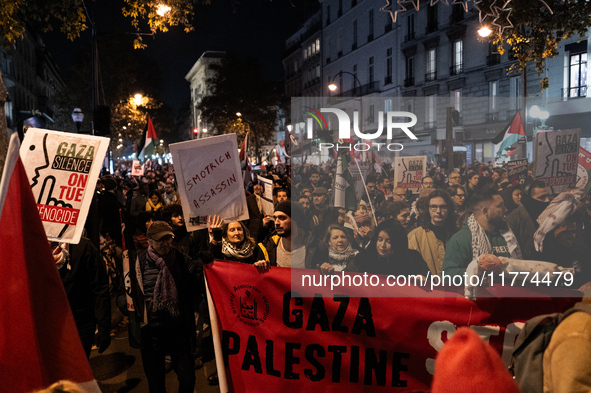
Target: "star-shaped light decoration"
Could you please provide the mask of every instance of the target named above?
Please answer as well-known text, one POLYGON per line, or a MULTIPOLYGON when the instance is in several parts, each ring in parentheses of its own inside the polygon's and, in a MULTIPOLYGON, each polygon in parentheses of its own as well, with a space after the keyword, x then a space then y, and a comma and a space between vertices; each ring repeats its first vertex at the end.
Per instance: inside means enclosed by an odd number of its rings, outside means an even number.
POLYGON ((482 23, 489 17, 492 19, 495 19, 499 17, 498 13, 497 13, 495 8, 500 8, 495 6, 497 0, 494 0, 490 7, 490 12, 483 15, 483 11, 480 7, 476 5, 476 1, 474 7, 477 11, 478 9, 479 17, 479 23, 483 24, 482 23))
POLYGON ((510 21, 509 17, 512 11, 512 8, 501 8, 495 6, 495 11, 497 14, 492 23, 492 25, 498 27, 499 31, 499 35, 502 36, 505 29, 512 28, 513 26, 512 22, 510 21), (500 20, 504 22, 502 25, 496 21, 500 20))
POLYGON ((449 5, 448 0, 431 0, 430 5, 433 6, 436 4, 440 1, 444 2, 446 4, 444 5, 449 5))
POLYGON ((407 3, 411 3, 416 11, 419 11, 420 7, 420 0, 397 0, 397 3, 403 7, 404 8, 403 4, 407 3))
POLYGON ((468 1, 470 0, 453 0, 452 5, 454 5, 459 4, 463 6, 464 10, 464 12, 468 12, 468 1))
POLYGON ((393 23, 397 23, 397 15, 399 12, 403 12, 407 10, 401 3, 398 3, 402 8, 395 11, 390 10, 386 9, 386 8, 390 6, 390 0, 386 0, 386 5, 382 6, 379 10, 379 11, 389 13, 392 19, 393 23))

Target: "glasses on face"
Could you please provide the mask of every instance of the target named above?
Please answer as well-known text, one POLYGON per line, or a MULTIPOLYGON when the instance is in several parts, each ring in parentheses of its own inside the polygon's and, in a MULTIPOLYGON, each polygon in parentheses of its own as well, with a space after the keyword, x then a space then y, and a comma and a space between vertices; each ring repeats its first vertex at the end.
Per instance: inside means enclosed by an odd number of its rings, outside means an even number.
POLYGON ((458 194, 454 195, 460 198, 464 198, 467 196, 464 194, 458 194))
POLYGON ((442 212, 446 212, 448 209, 449 208, 445 205, 429 205, 429 209, 432 211, 436 211, 439 210, 442 212))

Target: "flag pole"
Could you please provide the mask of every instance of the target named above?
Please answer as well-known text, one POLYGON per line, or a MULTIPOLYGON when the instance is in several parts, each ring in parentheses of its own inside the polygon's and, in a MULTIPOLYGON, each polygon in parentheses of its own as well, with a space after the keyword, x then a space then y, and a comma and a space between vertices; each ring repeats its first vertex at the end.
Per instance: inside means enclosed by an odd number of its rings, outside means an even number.
POLYGON ((368 199, 374 220, 375 225, 377 225, 378 224, 376 219, 374 210, 370 195, 369 194, 366 186, 365 181, 361 172, 361 170, 357 159, 356 158, 354 159, 358 168, 362 183, 366 192, 366 194, 368 197, 368 199))
POLYGON ((213 337, 216 365, 218 376, 220 391, 222 393, 228 392, 228 386, 226 376, 226 371, 225 367, 220 335, 220 329, 219 320, 209 287, 207 277, 204 276, 209 312, 210 315, 211 331, 213 337))

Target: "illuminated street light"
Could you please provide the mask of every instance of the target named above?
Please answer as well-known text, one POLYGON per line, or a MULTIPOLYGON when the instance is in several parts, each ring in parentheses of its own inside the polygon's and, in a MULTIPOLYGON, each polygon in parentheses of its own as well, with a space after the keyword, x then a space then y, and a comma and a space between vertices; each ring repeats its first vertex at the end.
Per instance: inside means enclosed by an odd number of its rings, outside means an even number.
POLYGON ((138 106, 142 104, 142 98, 143 98, 142 94, 135 94, 134 97, 134 104, 138 106))
POLYGON ((549 117, 549 112, 547 111, 540 111, 539 115, 538 116, 540 120, 544 121, 548 119, 549 117))
POLYGON ((236 116, 240 117, 243 115, 239 112, 236 112, 236 116))
POLYGON ((332 83, 328 85, 328 87, 330 91, 334 91, 337 90, 337 87, 335 83, 332 83))
POLYGON ((207 133, 207 129, 205 128, 202 129, 203 133, 207 133))
POLYGON ((287 125, 287 129, 290 133, 291 132, 293 128, 294 127, 290 124, 287 125))
POLYGON ((533 105, 530 109, 529 113, 531 118, 539 118, 540 114, 541 111, 537 105, 533 105))
POLYGON ((161 4, 157 6, 157 14, 162 17, 164 17, 167 13, 171 11, 171 7, 163 4, 161 4))
POLYGON ((493 32, 487 27, 489 26, 483 26, 478 30, 478 34, 482 37, 487 37, 493 32))

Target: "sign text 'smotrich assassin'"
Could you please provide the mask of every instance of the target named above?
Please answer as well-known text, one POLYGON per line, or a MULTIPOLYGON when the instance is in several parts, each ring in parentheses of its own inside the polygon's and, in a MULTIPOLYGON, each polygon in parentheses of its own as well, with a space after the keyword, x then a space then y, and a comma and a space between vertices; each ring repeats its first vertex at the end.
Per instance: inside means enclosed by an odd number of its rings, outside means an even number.
MULTIPOLYGON (((276 342, 251 335, 246 338, 231 330, 223 330, 222 335, 222 347, 226 363, 231 357, 241 363, 241 370, 287 379, 296 380, 306 378, 314 382, 322 381, 360 383, 364 385, 406 387, 408 382, 402 378, 401 373, 408 371, 407 361, 410 357, 409 353, 398 352, 355 345, 332 345, 328 343, 309 343, 305 345, 298 342, 276 342)), ((324 298, 319 294, 315 295, 308 313, 301 296, 295 292, 284 293, 282 315, 283 323, 287 328, 305 331, 340 332, 347 334, 375 337, 376 333, 369 298, 360 298, 355 319, 350 327, 345 321, 345 315, 349 306, 350 297, 346 296, 334 296, 330 301, 339 303, 337 311, 332 318, 327 315, 324 298)))

